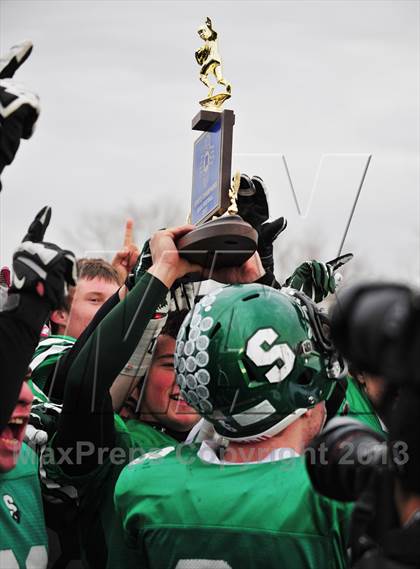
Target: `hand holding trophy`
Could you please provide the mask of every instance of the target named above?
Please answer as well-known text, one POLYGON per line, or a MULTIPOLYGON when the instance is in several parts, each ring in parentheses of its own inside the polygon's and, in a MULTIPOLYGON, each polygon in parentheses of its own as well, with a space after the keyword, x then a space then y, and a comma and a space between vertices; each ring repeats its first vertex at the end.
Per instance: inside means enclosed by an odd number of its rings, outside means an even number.
POLYGON ((192 262, 207 268, 239 266, 256 252, 258 236, 256 231, 237 214, 236 200, 240 184, 240 173, 236 173, 231 184, 231 172, 233 129, 235 118, 232 110, 222 110, 222 105, 231 95, 231 86, 222 75, 222 64, 217 42, 218 36, 209 17, 199 29, 198 33, 205 43, 194 54, 200 67, 200 79, 209 89, 207 98, 200 101, 201 109, 192 120, 192 129, 204 132, 194 143, 193 166, 193 176, 190 221, 198 227, 179 240, 177 245, 181 255, 192 262), (216 85, 225 86, 225 91, 214 94, 216 85), (217 84, 212 86, 211 80, 213 75, 217 84))

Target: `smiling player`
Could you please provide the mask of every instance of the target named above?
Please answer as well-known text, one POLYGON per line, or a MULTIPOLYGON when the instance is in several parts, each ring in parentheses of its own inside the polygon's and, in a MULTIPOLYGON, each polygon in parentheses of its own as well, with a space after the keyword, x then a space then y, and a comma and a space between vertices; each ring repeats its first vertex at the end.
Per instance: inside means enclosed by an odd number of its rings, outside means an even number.
POLYGON ((22 386, 17 404, 11 416, 7 425, 0 434, 0 519, 1 523, 0 542, 0 568, 15 569, 31 567, 35 569, 41 569, 47 567, 47 539, 38 475, 37 459, 35 454, 23 441, 25 429, 28 421, 33 395, 25 381, 22 386))

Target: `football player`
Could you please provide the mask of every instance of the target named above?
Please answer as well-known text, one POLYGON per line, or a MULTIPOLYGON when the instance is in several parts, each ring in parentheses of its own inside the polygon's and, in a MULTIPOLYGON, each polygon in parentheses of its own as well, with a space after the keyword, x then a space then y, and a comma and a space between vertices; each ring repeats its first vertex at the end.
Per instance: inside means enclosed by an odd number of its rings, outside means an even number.
POLYGON ((60 368, 64 365, 64 356, 68 357, 76 341, 88 327, 97 312, 105 302, 117 292, 120 286, 117 272, 111 265, 102 259, 80 259, 77 263, 79 276, 77 286, 70 288, 61 306, 50 313, 50 324, 53 334, 39 342, 30 365, 32 371, 31 380, 53 400, 58 403, 62 402, 64 388, 63 381, 64 374, 60 368), (60 363, 60 367, 56 364, 60 363))
MULTIPOLYGON (((85 564, 91 567, 105 567, 109 550, 118 558, 118 563, 110 566, 129 566, 131 552, 126 548, 116 525, 113 497, 115 483, 121 470, 130 460, 135 450, 138 455, 151 448, 162 448, 183 439, 198 419, 197 413, 180 396, 180 389, 175 384, 173 364, 175 348, 175 331, 177 324, 171 318, 159 337, 140 406, 140 420, 124 422, 114 414, 108 389, 132 353, 158 306, 164 302, 169 288, 188 272, 201 271, 201 267, 195 266, 179 257, 174 241, 193 228, 188 226, 160 231, 151 240, 152 265, 139 279, 123 301, 113 308, 92 333, 70 367, 66 381, 63 408, 57 434, 52 444, 55 462, 45 465, 51 479, 77 486, 79 493, 81 538, 85 564)), ((261 273, 260 264, 253 259, 242 267, 220 272, 219 277, 254 281, 261 273)))
POLYGON ((5 428, 0 433, 0 521, 1 526, 0 539, 0 567, 10 569, 26 569, 30 567, 37 569, 43 569, 47 567, 48 555, 47 550, 48 542, 45 525, 38 474, 38 464, 36 455, 23 441, 25 429, 28 421, 33 396, 28 384, 24 382, 21 388, 18 401, 5 428))
MULTIPOLYGON (((33 382, 46 391, 51 399, 60 404, 63 398, 65 377, 71 362, 82 348, 84 343, 101 320, 121 299, 118 290, 136 263, 139 253, 133 241, 133 222, 130 218, 126 223, 123 248, 115 254, 112 265, 100 258, 94 259, 78 259, 79 278, 77 287, 70 290, 62 305, 50 315, 50 325, 52 333, 40 341, 31 364, 33 382)), ((150 364, 149 354, 145 355, 145 349, 142 344, 139 357, 122 371, 120 379, 124 386, 122 391, 126 391, 127 375, 132 379, 137 369, 138 359, 150 364)), ((151 340, 155 335, 155 322, 150 322, 145 335, 151 340)), ((121 393, 115 392, 112 397, 116 408, 121 406, 121 393)))
MULTIPOLYGON (((337 569, 347 567, 346 542, 351 506, 328 500, 312 491, 302 455, 310 440, 321 430, 326 417, 325 403, 336 381, 344 372, 344 366, 325 333, 326 319, 303 293, 290 294, 256 284, 221 289, 203 298, 186 319, 178 335, 175 361, 177 380, 182 397, 214 426, 217 436, 199 444, 172 446, 137 459, 123 470, 116 485, 115 499, 126 541, 137 554, 137 567, 174 569, 260 567, 266 569, 279 567, 337 569)), ((109 566, 116 566, 119 560, 111 554, 109 566)))
POLYGON ((13 257, 13 280, 6 300, 0 312, 0 356, 2 364, 1 416, 0 427, 0 542, 0 567, 12 569, 43 568, 47 567, 47 541, 38 475, 37 456, 23 441, 33 399, 33 395, 27 382, 23 382, 30 359, 44 322, 49 312, 59 306, 66 293, 67 287, 75 284, 76 275, 74 255, 69 251, 65 251, 52 244, 42 241, 51 215, 50 208, 45 207, 38 213, 13 257), (2 421, 7 412, 7 420, 2 421))
POLYGON ((0 430, 3 429, 15 405, 40 333, 49 312, 57 307, 62 301, 69 286, 74 285, 76 280, 76 268, 74 255, 69 251, 63 250, 53 244, 42 241, 51 216, 51 209, 45 206, 35 217, 22 241, 13 256, 13 280, 0 309, 0 359, 4 376, 2 382, 0 404, 0 430))

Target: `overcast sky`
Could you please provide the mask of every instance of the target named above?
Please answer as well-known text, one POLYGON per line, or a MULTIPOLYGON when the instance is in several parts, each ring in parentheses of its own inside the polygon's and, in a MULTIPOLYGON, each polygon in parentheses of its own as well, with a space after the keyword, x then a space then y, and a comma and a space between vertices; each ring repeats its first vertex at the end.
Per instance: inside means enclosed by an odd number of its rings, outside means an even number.
MULTIPOLYGON (((80 227, 82 215, 105 216, 134 202, 140 209, 157 200, 164 209, 176 200, 187 210, 190 196, 193 134, 189 125, 207 91, 199 81, 194 52, 202 43, 195 30, 209 15, 219 35, 219 45, 224 63, 224 74, 233 86, 233 95, 227 106, 236 112, 233 168, 264 177, 269 188, 272 216, 286 215, 290 224, 278 247, 285 252, 297 241, 321 242, 324 261, 336 255, 368 157, 372 157, 343 251, 352 251, 374 275, 420 283, 419 128, 419 2, 413 1, 185 2, 101 1, 0 1, 1 52, 23 39, 31 39, 35 46, 32 55, 15 77, 39 93, 43 110, 33 139, 23 142, 15 163, 4 172, 0 208, 0 263, 10 262, 11 254, 35 212, 47 203, 53 207, 53 218, 47 238, 65 246, 65 229, 80 227), (301 208, 308 216, 299 217, 282 157, 284 155, 301 208)), ((86 250, 96 249, 98 243, 86 243, 86 250)))

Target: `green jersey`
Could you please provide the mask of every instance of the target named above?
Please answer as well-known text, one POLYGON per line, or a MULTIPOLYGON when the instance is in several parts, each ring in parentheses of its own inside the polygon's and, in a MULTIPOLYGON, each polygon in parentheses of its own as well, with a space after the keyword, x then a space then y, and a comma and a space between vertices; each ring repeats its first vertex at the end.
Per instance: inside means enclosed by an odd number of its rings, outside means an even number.
POLYGON ((38 464, 36 454, 24 443, 16 467, 7 473, 0 473, 0 523, 1 527, 0 538, 0 568, 5 569, 41 569, 46 568, 48 559, 47 548, 48 543, 44 520, 44 516, 38 474, 38 464))
POLYGON ((365 424, 377 432, 387 435, 380 420, 358 380, 348 375, 348 380, 345 399, 338 412, 338 415, 344 415, 350 418, 358 420, 365 424))
MULTIPOLYGON (((105 568, 107 563, 107 550, 112 549, 119 558, 118 567, 124 567, 129 563, 128 556, 130 552, 113 532, 117 528, 113 499, 116 480, 123 467, 143 451, 144 441, 140 438, 141 448, 136 448, 137 437, 132 435, 120 418, 114 418, 109 390, 115 379, 124 367, 141 340, 149 322, 155 316, 156 308, 168 292, 165 285, 149 273, 144 273, 123 301, 119 302, 116 294, 110 304, 116 303, 100 321, 90 335, 81 342, 83 346, 60 373, 58 379, 65 384, 62 413, 56 437, 52 445, 57 464, 48 466, 49 478, 55 478, 57 482, 73 485, 78 489, 79 503, 78 522, 85 565, 95 568, 105 568), (73 466, 60 466, 59 462, 62 449, 72 453, 73 466)), ((169 442, 163 434, 160 446, 166 446, 169 442)))
POLYGON ((153 451, 154 450, 163 448, 174 444, 174 438, 159 429, 155 429, 146 424, 134 419, 125 421, 125 425, 129 432, 133 442, 133 445, 141 451, 138 455, 153 451))
POLYGON ((48 397, 46 395, 32 380, 28 380, 27 383, 34 397, 32 404, 33 405, 44 403, 48 403, 49 401, 48 397))
POLYGON ((41 340, 36 349, 30 365, 31 371, 31 380, 42 390, 43 390, 49 377, 51 376, 60 357, 61 357, 72 348, 77 339, 71 337, 62 335, 52 335, 42 340, 41 340))
MULTIPOLYGON (((302 456, 267 462, 240 464, 216 464, 205 461, 197 453, 198 445, 170 447, 136 460, 123 470, 116 485, 115 500, 127 544, 137 552, 137 561, 131 566, 144 569, 238 569, 244 567, 311 569, 341 569, 347 566, 346 541, 352 506, 330 500, 316 493, 311 486, 302 456)), ((119 566, 117 557, 111 555, 110 566, 119 566)))
POLYGON ((135 558, 134 553, 125 545, 122 534, 117 526, 115 509, 113 500, 115 485, 121 470, 133 459, 152 449, 161 448, 174 443, 174 439, 163 433, 137 421, 129 420, 126 425, 119 416, 115 415, 115 426, 116 436, 114 448, 105 460, 94 471, 82 476, 67 476, 58 465, 48 465, 46 468, 49 478, 76 487, 78 491, 79 503, 78 526, 83 561, 85 565, 93 569, 107 567, 107 550, 112 551, 119 561, 115 567, 127 567, 131 562, 131 557, 135 558))

